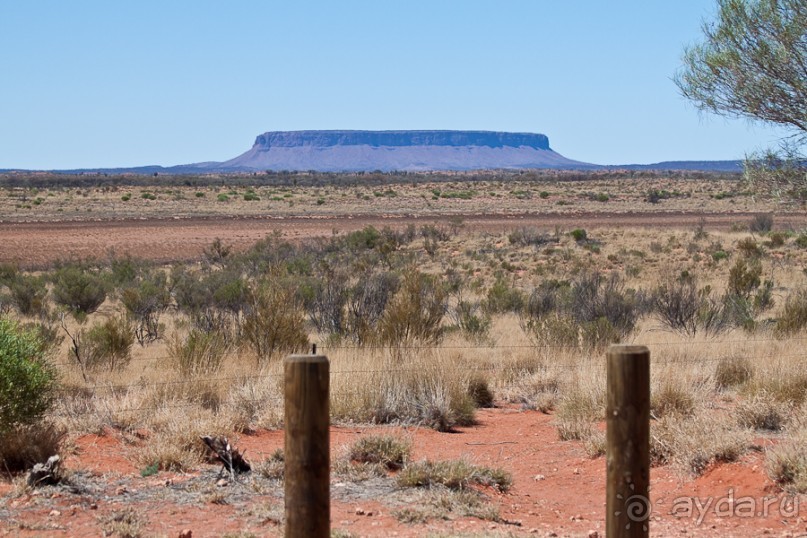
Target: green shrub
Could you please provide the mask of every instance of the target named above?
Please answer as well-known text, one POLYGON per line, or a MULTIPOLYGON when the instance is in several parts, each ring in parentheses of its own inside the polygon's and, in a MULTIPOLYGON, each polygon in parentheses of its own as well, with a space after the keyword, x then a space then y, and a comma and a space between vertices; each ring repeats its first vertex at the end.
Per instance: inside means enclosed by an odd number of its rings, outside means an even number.
POLYGON ((471 485, 489 486, 504 492, 508 490, 512 484, 512 476, 507 472, 501 469, 474 465, 461 459, 450 461, 427 461, 414 462, 404 467, 398 476, 398 484, 403 487, 431 487, 439 485, 454 490, 468 489, 471 485))
POLYGON ((228 195, 224 193, 221 193, 217 195, 217 201, 220 202, 228 202, 230 198, 229 197, 228 195))
POLYGON ((13 321, 0 318, 0 403, 0 435, 16 426, 36 423, 50 408, 54 400, 56 385, 56 374, 52 366, 47 363, 42 351, 42 344, 32 331, 23 330, 13 321))
POLYGON ((129 193, 127 193, 121 196, 121 200, 125 202, 130 200, 131 198, 131 194, 129 193))
POLYGON ((107 369, 112 372, 126 367, 131 359, 131 348, 134 342, 134 331, 131 325, 124 316, 110 318, 86 331, 82 331, 79 338, 81 346, 77 355, 73 348, 74 357, 86 370, 96 370, 107 369))
POLYGON ((160 330, 159 315, 166 310, 170 304, 171 299, 167 284, 166 274, 160 271, 145 276, 139 281, 124 289, 121 293, 121 301, 129 315, 135 322, 135 336, 141 345, 158 339, 160 330))
POLYGON ((94 313, 106 298, 107 290, 106 284, 100 276, 78 266, 70 265, 58 270, 54 278, 53 298, 56 303, 64 307, 80 321, 84 320, 88 314, 94 313))
POLYGON ((251 190, 246 192, 243 196, 244 201, 260 201, 261 198, 253 191, 252 192, 251 190))
POLYGON ((8 285, 11 293, 11 299, 20 314, 24 316, 41 316, 46 313, 47 309, 46 300, 47 290, 44 282, 42 278, 18 274, 13 279, 8 285))
POLYGON ((484 311, 488 314, 495 314, 509 312, 518 312, 522 310, 526 300, 525 294, 523 291, 511 286, 506 280, 499 277, 489 290, 486 297, 482 305, 484 311))
POLYGON ((577 243, 582 242, 587 240, 587 234, 586 230, 582 229, 573 229, 569 234, 577 243))

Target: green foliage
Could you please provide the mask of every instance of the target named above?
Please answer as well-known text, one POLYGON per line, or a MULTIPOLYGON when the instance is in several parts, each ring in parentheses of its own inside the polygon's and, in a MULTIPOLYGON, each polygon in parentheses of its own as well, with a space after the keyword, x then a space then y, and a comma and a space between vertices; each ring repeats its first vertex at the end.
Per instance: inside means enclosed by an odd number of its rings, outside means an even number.
POLYGON ((582 242, 587 240, 587 234, 586 230, 582 229, 573 229, 569 234, 577 243, 582 242))
POLYGON ((500 278, 490 288, 482 305, 484 312, 490 315, 508 312, 518 312, 523 308, 526 298, 523 291, 512 286, 504 279, 500 278))
POLYGON ((8 285, 11 295, 11 299, 20 314, 24 316, 43 316, 47 311, 46 297, 47 291, 44 280, 40 277, 28 275, 17 274, 8 285))
POLYGON ((729 273, 728 288, 729 293, 736 296, 744 299, 748 299, 754 291, 760 286, 761 282, 762 266, 760 261, 756 259, 747 260, 744 258, 738 258, 734 265, 730 269, 729 273))
POLYGON ((506 493, 512 484, 512 476, 502 469, 479 466, 474 465, 464 460, 438 461, 425 460, 407 465, 398 475, 398 484, 403 487, 431 487, 440 485, 453 490, 463 490, 475 485, 492 487, 506 493))
POLYGON ((253 191, 249 189, 243 196, 244 201, 260 201, 261 198, 253 191))
POLYGON ((807 128, 807 87, 804 82, 804 62, 807 57, 807 8, 802 0, 718 0, 718 18, 716 23, 703 23, 704 41, 687 49, 683 55, 684 69, 675 76, 675 81, 683 95, 694 102, 699 109, 731 117, 743 117, 793 128, 802 138, 807 128))
POLYGON ((86 370, 95 370, 108 369, 110 372, 120 370, 126 367, 131 359, 131 348, 134 342, 134 332, 132 326, 124 316, 110 318, 86 331, 82 332, 80 337, 81 347, 78 355, 74 354, 74 359, 78 360, 86 370))
POLYGON ((217 201, 220 202, 227 202, 231 199, 230 198, 227 194, 223 193, 219 193, 217 196, 217 201))
POLYGON ((77 265, 69 265, 59 269, 54 276, 53 298, 56 303, 65 308, 79 321, 83 321, 87 315, 96 311, 106 298, 107 292, 107 285, 99 275, 77 265))
POLYGON ((4 434, 10 429, 20 425, 34 424, 49 410, 54 400, 56 387, 56 373, 52 366, 47 363, 42 351, 42 344, 33 332, 21 329, 16 323, 8 319, 0 318, 0 434, 4 434))

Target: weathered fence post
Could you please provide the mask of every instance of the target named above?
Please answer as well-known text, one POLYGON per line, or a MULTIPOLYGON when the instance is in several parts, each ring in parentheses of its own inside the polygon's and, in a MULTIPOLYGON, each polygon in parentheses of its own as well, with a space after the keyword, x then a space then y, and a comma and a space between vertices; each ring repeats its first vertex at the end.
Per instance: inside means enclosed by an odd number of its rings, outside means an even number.
POLYGON ((649 428, 650 406, 650 354, 647 346, 613 345, 607 350, 607 407, 606 411, 607 439, 606 455, 607 465, 606 532, 607 538, 646 538, 649 534, 649 520, 651 509, 649 494, 649 428))
POLYGON ((284 362, 285 410, 285 537, 290 538, 327 538, 330 534, 330 493, 329 489, 330 471, 329 442, 329 363, 327 357, 319 355, 291 355, 284 362))

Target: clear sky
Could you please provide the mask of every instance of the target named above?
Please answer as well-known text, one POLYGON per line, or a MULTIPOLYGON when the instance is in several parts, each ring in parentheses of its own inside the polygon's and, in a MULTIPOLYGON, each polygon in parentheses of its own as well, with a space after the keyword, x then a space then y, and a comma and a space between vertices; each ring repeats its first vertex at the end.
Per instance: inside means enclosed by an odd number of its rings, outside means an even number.
POLYGON ((712 160, 741 158, 747 152, 774 144, 784 133, 764 126, 702 114, 679 95, 671 78, 679 66, 683 46, 699 39, 701 21, 714 15, 715 0, 576 0, 512 0, 220 1, 0 0, 0 168, 54 169, 179 164, 230 159, 250 148, 256 135, 271 130, 332 129, 467 129, 538 132, 548 135, 551 147, 569 158, 601 164, 651 163, 666 160, 712 160))

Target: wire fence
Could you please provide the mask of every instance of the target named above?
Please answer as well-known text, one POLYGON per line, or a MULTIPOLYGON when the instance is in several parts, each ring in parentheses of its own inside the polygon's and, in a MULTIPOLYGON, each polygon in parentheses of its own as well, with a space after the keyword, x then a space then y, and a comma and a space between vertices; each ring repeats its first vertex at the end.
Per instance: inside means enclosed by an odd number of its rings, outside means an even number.
MULTIPOLYGON (((374 379, 393 378, 397 375, 433 375, 439 377, 443 368, 461 369, 466 376, 478 374, 529 373, 578 370, 602 357, 603 376, 605 367, 604 352, 580 353, 568 361, 554 361, 546 354, 555 351, 568 351, 570 346, 521 344, 490 345, 486 344, 385 346, 321 345, 317 346, 320 354, 336 356, 331 362, 330 377, 338 385, 337 392, 343 396, 368 394, 368 386, 349 389, 350 376, 356 376, 356 381, 366 383, 374 379), (474 358, 465 356, 459 365, 452 360, 430 362, 427 367, 422 364, 406 364, 406 357, 395 357, 404 352, 432 352, 453 350, 470 351, 478 354, 479 364, 474 364, 474 358), (534 364, 521 360, 512 362, 485 355, 497 351, 520 351, 534 354, 534 364), (367 358, 368 367, 343 364, 339 354, 344 352, 376 354, 375 358, 367 358), (373 362, 386 354, 403 362, 397 365, 391 360, 382 360, 383 364, 375 366, 373 362)), ((51 414, 62 417, 75 418, 81 415, 104 413, 138 413, 163 410, 221 406, 222 402, 213 403, 203 401, 212 391, 254 384, 247 389, 258 390, 260 383, 282 383, 283 371, 267 371, 265 367, 256 371, 223 375, 189 375, 178 379, 148 380, 144 378, 128 383, 90 381, 57 388, 57 409, 51 414), (139 399, 149 399, 149 391, 163 391, 158 403, 140 404, 139 399), (132 397, 131 407, 124 401, 132 397), (195 392, 188 394, 188 388, 195 392)), ((805 361, 807 368, 807 351, 782 353, 780 347, 785 344, 807 341, 807 337, 782 340, 769 338, 677 340, 642 344, 650 349, 652 362, 658 366, 711 364, 739 357, 752 361, 755 365, 805 361), (698 356, 686 356, 697 346, 698 356), (762 353, 758 346, 767 346, 769 351, 762 353), (728 348, 723 352, 714 352, 717 347, 728 348), (740 346, 742 355, 735 351, 740 346)), ((159 368, 170 365, 172 358, 168 355, 132 357, 131 363, 152 363, 159 368)), ((243 397, 237 398, 237 405, 265 405, 271 401, 271 396, 263 395, 255 398, 243 397)), ((55 365, 78 370, 78 363, 63 360, 55 365)), ((97 376, 101 378, 111 373, 107 372, 97 376)))

